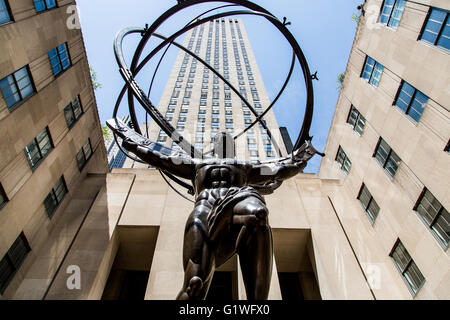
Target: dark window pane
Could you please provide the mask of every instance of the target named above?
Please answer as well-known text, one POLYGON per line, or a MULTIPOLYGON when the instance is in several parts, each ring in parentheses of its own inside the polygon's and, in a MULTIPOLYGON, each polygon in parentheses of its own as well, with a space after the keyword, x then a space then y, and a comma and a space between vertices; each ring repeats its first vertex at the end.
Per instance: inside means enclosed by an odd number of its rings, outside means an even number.
POLYGON ((387 144, 382 138, 377 149, 375 157, 379 163, 383 166, 388 156, 389 150, 390 152, 390 148, 387 144))
POLYGON ((395 249, 392 254, 392 257, 399 268, 401 272, 403 272, 408 264, 410 262, 411 258, 409 254, 406 250, 402 243, 399 241, 395 249))
POLYGON ((0 24, 11 21, 11 18, 8 9, 6 5, 6 0, 0 0, 0 24))
POLYGON ((414 261, 413 260, 409 266, 406 271, 405 270, 404 276, 410 286, 411 289, 414 294, 416 294, 420 288, 425 279, 420 271, 414 261))
POLYGON ((44 205, 46 209, 46 211, 49 217, 53 216, 54 213, 58 204, 57 200, 54 194, 53 193, 53 189, 47 196, 44 201, 44 205))
POLYGON ((0 262, 0 294, 3 294, 5 289, 6 289, 15 271, 15 269, 10 260, 6 255, 0 262))
POLYGON ((72 109, 72 107, 71 105, 67 105, 69 106, 65 107, 64 112, 65 117, 68 127, 71 127, 72 125, 75 121, 75 115, 72 109))
POLYGON ((448 245, 450 241, 450 215, 448 211, 444 208, 441 211, 440 215, 434 224, 433 223, 432 229, 436 234, 444 246, 448 246, 448 245))
POLYGON ((369 204, 370 198, 371 200, 371 195, 368 190, 364 185, 363 187, 360 194, 359 199, 365 209, 367 209, 367 208, 369 204))

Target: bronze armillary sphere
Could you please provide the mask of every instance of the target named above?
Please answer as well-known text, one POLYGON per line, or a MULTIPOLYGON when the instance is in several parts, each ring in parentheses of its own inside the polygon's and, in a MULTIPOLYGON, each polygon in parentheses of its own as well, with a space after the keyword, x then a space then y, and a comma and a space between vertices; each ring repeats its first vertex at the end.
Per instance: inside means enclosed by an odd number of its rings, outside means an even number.
MULTIPOLYGON (((144 28, 127 28, 119 32, 114 43, 114 48, 120 72, 126 83, 121 92, 114 110, 113 119, 106 122, 116 136, 123 139, 123 147, 137 156, 135 160, 155 166, 161 173, 187 189, 194 197, 194 208, 186 223, 183 252, 183 264, 186 278, 176 299, 205 299, 215 270, 237 253, 239 257, 248 300, 267 299, 270 285, 273 249, 271 229, 268 223, 268 212, 263 195, 271 193, 281 185, 283 181, 303 171, 309 160, 318 152, 312 147, 309 133, 313 111, 313 92, 312 79, 317 76, 311 75, 305 58, 296 40, 286 27, 289 23, 279 20, 268 11, 250 1, 238 0, 217 1, 225 4, 209 10, 194 18, 182 29, 167 37, 160 35, 156 31, 168 18, 185 9, 200 4, 213 2, 208 0, 182 0, 163 14, 151 25, 144 28), (253 123, 234 137, 224 132, 215 135, 213 150, 204 152, 195 148, 168 122, 149 99, 155 75, 152 80, 148 94, 143 91, 135 80, 136 76, 157 53, 172 45, 180 48, 210 70, 236 93, 256 118, 253 123), (180 36, 201 25, 227 16, 253 15, 262 17, 274 25, 291 45, 293 52, 290 70, 285 82, 273 102, 260 115, 230 82, 200 57, 175 41, 180 36), (258 123, 264 128, 276 147, 275 142, 262 117, 272 108, 283 92, 291 77, 296 60, 301 64, 307 95, 305 117, 292 154, 283 157, 278 147, 279 158, 263 162, 247 162, 235 159, 234 140, 258 123), (145 110, 167 135, 182 148, 181 152, 164 147, 150 140, 142 135, 135 111, 134 98, 138 101, 145 110), (122 50, 123 38, 135 32, 143 36, 128 68, 122 50), (130 116, 133 129, 117 119, 118 107, 127 92, 130 116), (141 56, 147 43, 152 37, 163 41, 141 61, 141 56), (234 11, 213 12, 231 7, 234 11)), ((165 51, 154 73, 155 74, 164 56, 165 51)))

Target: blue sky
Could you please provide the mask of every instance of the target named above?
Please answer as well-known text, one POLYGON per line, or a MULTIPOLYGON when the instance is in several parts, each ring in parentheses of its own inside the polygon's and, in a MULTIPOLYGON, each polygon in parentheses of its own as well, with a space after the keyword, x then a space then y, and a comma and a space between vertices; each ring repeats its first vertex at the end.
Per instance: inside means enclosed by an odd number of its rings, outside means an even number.
MULTIPOLYGON (((355 33, 356 25, 352 18, 362 0, 256 0, 255 2, 271 12, 281 20, 285 15, 291 24, 288 28, 297 40, 305 55, 312 73, 318 71, 319 82, 314 80, 315 107, 310 135, 314 136, 313 144, 319 151, 323 151, 339 93, 336 80, 339 74, 345 71, 348 58, 355 33)), ((176 4, 176 0, 163 1, 159 0, 129 0, 125 2, 105 0, 77 0, 81 21, 81 25, 89 62, 96 72, 98 80, 103 86, 95 92, 101 121, 103 123, 110 118, 118 95, 123 85, 114 56, 113 41, 117 31, 130 26, 143 27, 146 23, 150 24, 166 10, 176 4)), ((273 26, 261 17, 242 17, 270 99, 273 99, 280 89, 289 70, 292 52, 287 43, 273 26)), ((286 126, 294 143, 300 130, 304 111, 305 92, 299 66, 297 65, 292 79, 283 96, 274 108, 275 115, 280 126, 286 126)), ((157 76, 150 99, 157 105, 176 57, 178 50, 174 48, 169 50, 157 76)), ((163 34, 170 35, 184 25, 196 14, 221 3, 213 2, 174 17, 158 31, 163 34)), ((129 62, 139 40, 139 36, 129 38, 124 42, 125 55, 129 62)), ((144 88, 149 82, 154 64, 149 64, 138 79, 144 88)), ((319 170, 321 157, 315 156, 304 171, 315 173, 319 170)), ((128 114, 126 105, 122 104, 119 115, 128 114)), ((148 51, 160 42, 150 42, 148 51)), ((140 122, 144 120, 141 112, 140 122)))

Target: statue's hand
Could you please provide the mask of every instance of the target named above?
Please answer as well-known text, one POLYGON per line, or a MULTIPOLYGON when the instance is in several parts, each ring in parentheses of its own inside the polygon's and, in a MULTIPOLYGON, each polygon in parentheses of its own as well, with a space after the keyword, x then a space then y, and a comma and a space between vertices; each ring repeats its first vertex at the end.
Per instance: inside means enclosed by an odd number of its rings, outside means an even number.
POLYGON ((136 142, 133 141, 129 138, 125 138, 127 139, 123 140, 122 145, 126 150, 131 151, 131 152, 136 151, 138 146, 136 142))

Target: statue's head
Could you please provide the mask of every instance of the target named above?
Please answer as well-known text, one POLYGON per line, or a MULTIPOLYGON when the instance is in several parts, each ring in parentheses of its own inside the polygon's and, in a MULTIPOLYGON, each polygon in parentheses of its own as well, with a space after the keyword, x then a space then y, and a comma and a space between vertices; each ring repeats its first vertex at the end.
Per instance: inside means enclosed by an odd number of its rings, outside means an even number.
POLYGON ((218 158, 225 159, 231 159, 235 158, 235 143, 232 135, 228 133, 224 132, 220 132, 215 135, 214 140, 214 156, 215 154, 218 158))

